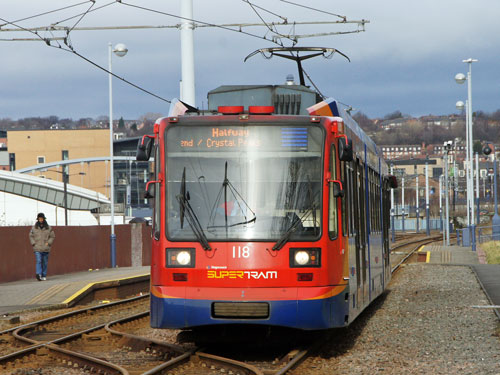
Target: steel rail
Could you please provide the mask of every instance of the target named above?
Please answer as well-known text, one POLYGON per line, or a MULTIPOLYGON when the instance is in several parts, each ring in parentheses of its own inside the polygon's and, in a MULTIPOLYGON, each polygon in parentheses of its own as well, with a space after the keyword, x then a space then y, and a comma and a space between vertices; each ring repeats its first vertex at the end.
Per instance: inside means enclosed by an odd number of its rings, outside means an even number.
POLYGON ((84 354, 61 348, 52 344, 45 344, 45 343, 25 349, 21 352, 16 352, 4 357, 0 358, 0 366, 8 367, 11 362, 14 362, 20 358, 35 355, 36 357, 38 351, 45 349, 51 352, 56 356, 63 357, 89 370, 93 371, 97 370, 102 374, 114 374, 129 375, 128 371, 122 367, 97 358, 91 357, 84 354))
POLYGON ((442 236, 436 236, 438 237, 434 237, 423 239, 419 240, 421 241, 416 241, 410 242, 396 246, 391 251, 395 250, 394 249, 418 243, 419 244, 403 257, 401 261, 396 264, 397 265, 392 268, 391 269, 391 274, 392 274, 411 256, 417 251, 420 247, 430 243, 436 242, 437 240, 441 240, 442 236))
MULTIPOLYGON (((29 346, 8 354, 0 356, 0 363, 18 354, 22 356, 25 351, 34 348, 38 348, 51 343, 57 343, 73 336, 77 337, 80 334, 90 332, 97 328, 93 327, 52 340, 42 343, 33 339, 27 338, 22 335, 23 330, 33 329, 36 326, 59 321, 76 316, 80 314, 87 314, 98 310, 130 303, 148 297, 149 294, 146 295, 133 297, 125 300, 113 302, 108 304, 95 306, 81 309, 56 315, 51 317, 28 323, 16 326, 0 332, 0 335, 9 335, 22 342, 30 344, 29 346)), ((99 326, 100 328, 104 328, 105 323, 99 326)))
POLYGON ((283 375, 291 369, 298 365, 302 360, 304 360, 311 350, 316 345, 312 345, 309 349, 299 351, 284 367, 276 371, 273 375, 283 375))
POLYGON ((149 298, 149 293, 140 296, 136 296, 126 299, 105 304, 88 307, 64 313, 47 318, 32 322, 27 323, 20 325, 1 331, 0 330, 0 335, 9 333, 21 328, 60 320, 76 315, 89 312, 96 310, 103 309, 116 306, 117 305, 124 304, 145 298, 149 298))
POLYGON ((244 371, 247 375, 265 375, 264 372, 259 369, 255 366, 238 361, 227 358, 214 355, 206 353, 199 351, 197 351, 194 355, 208 362, 215 363, 219 365, 229 365, 233 367, 237 367, 240 371, 244 371))

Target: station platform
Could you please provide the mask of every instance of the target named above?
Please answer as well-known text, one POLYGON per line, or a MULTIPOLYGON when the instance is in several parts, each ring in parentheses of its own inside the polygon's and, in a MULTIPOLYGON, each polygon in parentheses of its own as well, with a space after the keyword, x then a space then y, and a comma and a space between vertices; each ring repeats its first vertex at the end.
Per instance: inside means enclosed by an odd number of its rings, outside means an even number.
POLYGON ((143 266, 141 267, 127 267, 92 270, 61 275, 55 275, 50 277, 45 281, 39 281, 35 279, 24 280, 1 284, 0 287, 0 316, 9 315, 24 310, 69 307, 89 293, 97 288, 124 285, 128 285, 138 282, 145 282, 149 284, 150 266, 143 266))
POLYGON ((479 252, 474 251, 460 246, 446 246, 431 244, 433 245, 426 245, 418 251, 419 260, 427 263, 436 264, 461 265, 469 266, 476 275, 478 280, 489 299, 491 304, 489 307, 493 309, 496 315, 500 318, 500 265, 496 264, 480 264, 479 257, 479 252))
POLYGON ((444 264, 459 264, 464 265, 479 264, 478 256, 477 252, 472 252, 469 248, 465 248, 460 246, 445 246, 433 244, 423 246, 423 248, 419 250, 419 256, 425 255, 425 263, 444 264))

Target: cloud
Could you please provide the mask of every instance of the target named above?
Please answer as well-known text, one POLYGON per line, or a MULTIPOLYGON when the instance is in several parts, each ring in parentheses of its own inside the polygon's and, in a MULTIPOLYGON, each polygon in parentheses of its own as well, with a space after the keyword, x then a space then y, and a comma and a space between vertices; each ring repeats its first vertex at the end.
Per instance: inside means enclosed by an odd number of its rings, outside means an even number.
MULTIPOLYGON (((313 59, 303 64, 324 95, 337 97, 372 116, 380 116, 396 110, 412 114, 453 112, 455 101, 466 96, 466 89, 453 83, 453 75, 468 68, 461 61, 472 56, 480 60, 473 68, 474 108, 490 111, 497 110, 500 79, 496 53, 500 28, 497 16, 500 12, 500 3, 484 0, 472 2, 450 0, 410 2, 395 0, 341 0, 334 3, 317 0, 308 0, 304 5, 343 15, 350 20, 369 19, 364 33, 299 40, 299 45, 308 45, 334 47, 347 54, 353 62, 348 63, 338 56, 331 60, 313 59)), ((47 46, 42 42, 2 42, 2 60, 0 98, 0 116, 21 117, 53 114, 62 117, 93 117, 107 113, 107 74, 72 54, 47 46)), ((84 56, 107 68, 107 42, 128 44, 129 52, 125 58, 113 58, 114 72, 149 90, 169 99, 179 95, 181 68, 179 33, 177 29, 151 29, 147 30, 74 31, 70 34, 73 47, 84 56)), ((201 107, 208 91, 224 84, 280 84, 290 72, 298 79, 295 63, 277 58, 267 60, 257 56, 244 63, 244 56, 259 48, 273 46, 269 41, 235 32, 200 27, 195 30, 196 92, 197 104, 201 107)), ((278 16, 259 10, 257 14, 246 2, 230 0, 194 0, 194 18, 213 23, 245 22, 278 21, 278 16)), ((114 25, 176 25, 179 19, 115 3, 103 9, 89 14, 77 26, 114 25)), ((146 112, 165 112, 165 103, 114 80, 115 113, 124 113, 125 118, 135 118, 146 112)), ((67 1, 55 0, 50 2, 3 0, 1 18, 14 20, 68 5, 67 1)), ((334 16, 275 0, 256 3, 292 21, 335 20, 334 16)), ((22 26, 49 25, 86 10, 91 2, 78 7, 21 22, 22 26)), ((147 2, 128 0, 123 2, 136 4, 178 15, 180 1, 151 0, 147 2)), ((352 29, 352 25, 295 26, 296 33, 339 31, 352 29)), ((265 29, 255 27, 243 29, 258 36, 266 35, 265 29)), ((0 39, 33 35, 0 32, 0 39)), ((103 0, 97 0, 94 8, 108 3, 103 0)), ((295 28, 291 25, 279 31, 290 32, 295 28)), ((63 24, 73 25, 77 18, 63 24)))

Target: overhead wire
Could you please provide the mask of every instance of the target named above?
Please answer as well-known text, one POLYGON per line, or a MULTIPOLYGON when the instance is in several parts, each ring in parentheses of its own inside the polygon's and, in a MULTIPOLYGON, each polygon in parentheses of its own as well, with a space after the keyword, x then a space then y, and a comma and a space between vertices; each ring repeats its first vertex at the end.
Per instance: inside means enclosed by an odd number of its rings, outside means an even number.
MULTIPOLYGON (((75 7, 89 2, 93 2, 95 0, 85 0, 85 1, 64 7, 34 15, 20 19, 12 21, 12 22, 16 23, 35 18, 45 15, 57 12, 75 7)), ((0 29, 3 25, 4 26, 9 23, 5 23, 7 24, 0 25, 0 29)))
POLYGON ((90 6, 80 17, 76 22, 67 32, 68 33, 70 33, 83 19, 91 10, 94 6, 95 4, 95 0, 94 0, 90 6))
MULTIPOLYGON (((256 8, 278 17, 284 21, 283 25, 288 24, 287 18, 273 12, 269 10, 252 3, 248 0, 241 0, 250 6, 268 29, 268 31, 280 37, 267 38, 267 33, 263 36, 244 31, 240 28, 236 29, 229 27, 189 18, 125 2, 121 0, 115 0, 107 4, 94 8, 96 0, 87 0, 79 3, 35 15, 11 22, 0 18, 4 23, 1 27, 9 24, 35 35, 40 39, 44 41, 48 46, 72 53, 89 63, 139 90, 144 92, 170 104, 171 101, 161 97, 113 73, 86 57, 77 52, 71 44, 70 39, 70 33, 83 19, 88 14, 117 3, 130 7, 171 17, 196 23, 200 25, 214 27, 228 31, 237 32, 252 37, 269 41, 284 48, 283 42, 277 40, 283 38, 293 41, 294 46, 297 42, 297 38, 293 38, 288 35, 281 34, 277 29, 277 24, 271 23, 272 27, 265 21, 256 8), (86 11, 77 15, 52 23, 51 26, 57 25, 61 23, 75 18, 80 17, 72 27, 66 30, 66 38, 55 38, 49 26, 44 31, 52 33, 53 38, 43 38, 36 30, 32 31, 17 24, 18 22, 67 9, 88 3, 92 3, 86 11), (62 39, 67 48, 64 47, 57 41, 62 39), (50 41, 56 41, 58 45, 52 45, 50 41)), ((286 0, 279 1, 341 18, 346 23, 346 17, 286 0)), ((305 70, 302 70, 308 79, 321 97, 326 98, 321 92, 305 70)), ((0 39, 0 41, 12 41, 8 39, 0 39)))
POLYGON ((123 1, 117 1, 121 4, 131 7, 151 12, 164 15, 175 18, 201 24, 201 25, 208 26, 225 30, 240 33, 252 37, 265 40, 270 41, 278 45, 283 46, 283 45, 275 41, 269 39, 264 36, 264 37, 252 33, 246 32, 241 29, 232 29, 232 28, 207 22, 189 18, 153 9, 133 4, 127 3, 123 1))
POLYGON ((253 3, 252 3, 248 0, 241 0, 244 2, 252 6, 253 7, 260 9, 270 14, 282 19, 285 23, 289 23, 288 22, 287 18, 282 16, 267 9, 259 6, 253 3))
POLYGON ((101 6, 97 7, 93 8, 95 9, 87 10, 86 12, 78 14, 62 20, 52 23, 51 26, 54 26, 59 24, 70 20, 74 18, 76 18, 86 13, 88 14, 89 13, 97 11, 103 8, 107 7, 116 3, 116 1, 115 0, 111 1, 111 2, 101 6))
POLYGON ((313 10, 321 13, 331 15, 342 19, 345 21, 347 20, 346 16, 344 16, 329 12, 314 8, 300 4, 287 0, 279 0, 282 2, 286 3, 307 9, 313 10))
POLYGON ((44 38, 40 36, 38 32, 32 31, 17 24, 13 22, 8 21, 0 17, 1 21, 26 31, 37 36, 41 40, 43 41, 50 47, 62 50, 62 51, 69 52, 75 55, 94 66, 118 79, 139 90, 167 103, 171 103, 171 100, 166 99, 148 90, 143 88, 120 76, 119 76, 93 61, 77 52, 73 47, 67 44, 66 38, 64 39, 64 43, 67 47, 64 47, 56 40, 58 44, 57 46, 51 44, 51 38, 44 38))
MULTIPOLYGON (((255 8, 258 8, 278 17, 282 19, 287 23, 287 19, 257 5, 252 3, 248 0, 241 0, 244 2, 248 4, 260 19, 271 32, 283 38, 291 40, 295 46, 297 41, 294 39, 279 32, 275 24, 273 22, 272 24, 274 27, 274 31, 255 8)), ((281 42, 276 44, 283 46, 281 42)), ((272 41, 275 41, 274 37, 272 41)))

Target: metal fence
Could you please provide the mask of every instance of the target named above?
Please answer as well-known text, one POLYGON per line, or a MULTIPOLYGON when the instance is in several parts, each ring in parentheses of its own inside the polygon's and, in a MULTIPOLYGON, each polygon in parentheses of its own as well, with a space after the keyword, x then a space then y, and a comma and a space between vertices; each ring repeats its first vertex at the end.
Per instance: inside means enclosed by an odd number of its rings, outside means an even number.
MULTIPOLYGON (((417 220, 414 218, 405 218, 404 223, 404 228, 403 225, 403 220, 400 218, 394 218, 394 231, 403 231, 416 232, 417 228, 417 220)), ((442 230, 442 226, 441 219, 436 218, 429 219, 429 224, 430 230, 442 230)), ((418 220, 419 231, 427 231, 427 220, 424 218, 418 220)))
MULTIPOLYGON (((500 226, 496 225, 497 226, 484 226, 476 228, 476 243, 482 243, 490 241, 500 241, 500 235, 493 235, 493 231, 494 227, 500 234, 500 226)), ((471 229, 470 227, 456 230, 457 236, 457 244, 466 247, 472 246, 470 242, 472 235, 471 229)))

